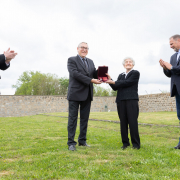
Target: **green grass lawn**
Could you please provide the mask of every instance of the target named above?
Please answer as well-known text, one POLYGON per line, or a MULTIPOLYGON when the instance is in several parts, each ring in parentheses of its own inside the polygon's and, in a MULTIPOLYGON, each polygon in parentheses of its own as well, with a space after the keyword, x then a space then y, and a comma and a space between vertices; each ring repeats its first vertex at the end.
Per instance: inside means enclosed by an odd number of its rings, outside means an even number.
MULTIPOLYGON (((139 179, 146 180, 180 179, 180 151, 172 148, 177 145, 180 129, 176 127, 171 127, 149 126, 139 125, 139 129, 141 141, 141 150, 135 150, 130 147, 125 150, 121 150, 122 144, 119 129, 119 124, 99 121, 89 121, 87 139, 87 143, 91 145, 91 148, 77 146, 77 151, 73 152, 67 150, 67 118, 39 115, 34 116, 0 118, 0 154, 3 158, 0 158, 0 179, 7 179, 11 180, 20 179, 26 180, 57 179, 69 180, 82 179, 90 179, 94 180, 99 179, 105 180, 110 179, 114 180, 119 179, 139 179)), ((157 113, 140 113, 139 122, 146 123, 161 124, 178 125, 178 121, 175 112, 161 112, 157 113)), ((103 113, 91 113, 91 118, 97 119, 118 120, 117 112, 103 113)), ((75 139, 77 140, 79 132, 79 125, 78 125, 75 139)), ((56 113, 56 115, 66 116, 68 114, 62 113, 56 113)))

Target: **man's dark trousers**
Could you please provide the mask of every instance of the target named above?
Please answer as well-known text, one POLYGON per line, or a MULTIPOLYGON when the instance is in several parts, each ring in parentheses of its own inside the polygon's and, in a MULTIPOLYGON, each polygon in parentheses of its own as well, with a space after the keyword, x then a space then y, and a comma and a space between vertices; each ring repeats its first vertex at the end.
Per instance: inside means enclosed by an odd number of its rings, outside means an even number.
MULTIPOLYGON (((176 90, 176 96, 175 94, 176 102, 177 116, 179 120, 179 126, 180 124, 180 96, 176 90)), ((180 136, 179 139, 179 143, 177 144, 180 144, 180 136)))
POLYGON ((130 145, 128 135, 128 124, 129 124, 131 140, 134 147, 139 148, 140 146, 140 140, 138 128, 138 122, 137 120, 139 115, 139 111, 138 100, 122 100, 117 104, 117 108, 120 121, 121 134, 122 140, 123 145, 128 146, 130 145))
POLYGON ((89 91, 87 99, 84 101, 70 101, 69 99, 69 109, 68 126, 68 143, 66 143, 70 146, 71 145, 75 145, 77 144, 74 140, 77 124, 78 113, 79 105, 80 107, 80 133, 78 138, 78 142, 81 144, 85 144, 86 142, 86 137, 88 122, 90 110, 91 104, 91 96, 89 91))

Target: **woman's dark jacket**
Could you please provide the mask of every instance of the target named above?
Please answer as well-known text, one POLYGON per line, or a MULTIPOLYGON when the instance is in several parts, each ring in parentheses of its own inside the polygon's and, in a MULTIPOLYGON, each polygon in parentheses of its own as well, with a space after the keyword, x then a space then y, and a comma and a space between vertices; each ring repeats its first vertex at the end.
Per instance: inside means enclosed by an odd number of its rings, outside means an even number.
POLYGON ((117 80, 116 82, 115 80, 115 84, 110 84, 111 87, 115 92, 117 89, 118 93, 117 91, 116 103, 117 103, 123 100, 139 100, 138 93, 138 83, 140 75, 140 73, 136 70, 131 70, 127 75, 125 79, 125 73, 120 74, 117 80))

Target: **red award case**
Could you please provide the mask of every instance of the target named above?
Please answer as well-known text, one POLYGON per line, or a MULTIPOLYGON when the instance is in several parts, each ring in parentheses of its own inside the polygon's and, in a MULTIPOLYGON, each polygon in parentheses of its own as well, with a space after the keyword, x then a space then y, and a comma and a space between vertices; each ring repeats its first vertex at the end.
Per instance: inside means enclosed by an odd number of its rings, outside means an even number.
POLYGON ((98 69, 98 79, 104 82, 106 82, 108 79, 107 75, 105 74, 108 73, 108 66, 99 66, 98 69))

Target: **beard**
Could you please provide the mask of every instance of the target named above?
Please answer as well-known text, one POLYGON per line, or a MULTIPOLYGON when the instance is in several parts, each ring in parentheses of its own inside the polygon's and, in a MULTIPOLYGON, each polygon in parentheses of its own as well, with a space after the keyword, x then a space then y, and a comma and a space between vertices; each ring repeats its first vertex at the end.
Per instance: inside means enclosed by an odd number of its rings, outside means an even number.
POLYGON ((177 52, 180 50, 176 48, 175 49, 174 47, 174 51, 177 52))

